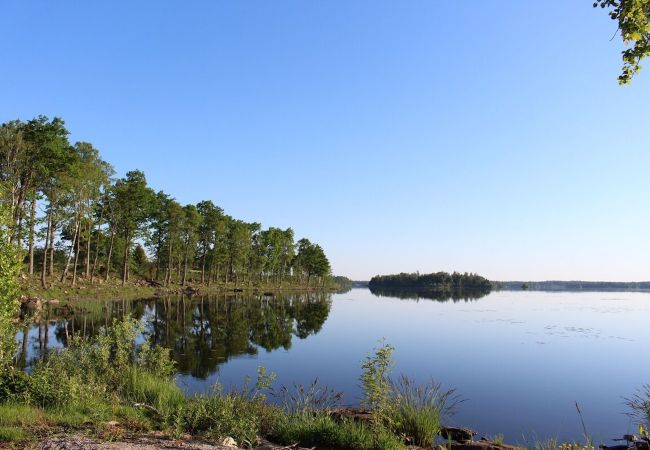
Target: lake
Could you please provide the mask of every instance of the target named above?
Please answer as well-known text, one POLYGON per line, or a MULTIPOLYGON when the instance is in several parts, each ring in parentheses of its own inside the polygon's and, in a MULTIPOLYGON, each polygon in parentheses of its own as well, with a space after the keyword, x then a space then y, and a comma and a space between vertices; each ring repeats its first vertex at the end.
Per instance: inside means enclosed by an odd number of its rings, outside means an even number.
POLYGON ((368 289, 355 289, 343 294, 298 294, 268 297, 239 294, 126 301, 81 303, 77 310, 56 309, 18 334, 23 364, 28 365, 53 348, 62 347, 74 332, 93 334, 102 325, 128 313, 146 322, 145 336, 171 349, 178 366, 177 383, 188 393, 208 391, 217 380, 226 386, 240 386, 246 375, 254 376, 259 365, 278 375, 276 384, 311 383, 317 376, 321 383, 344 392, 346 404, 357 404, 360 393, 358 380, 361 360, 384 338, 395 348, 393 375, 404 373, 423 383, 432 378, 453 389, 465 400, 447 424, 466 426, 490 436, 503 433, 507 441, 525 444, 552 437, 568 440, 582 440, 582 427, 575 403, 579 403, 588 432, 600 443, 636 429, 627 412, 623 397, 632 396, 643 384, 650 383, 650 360, 647 356, 650 339, 650 294, 635 292, 562 292, 498 291, 481 298, 448 300, 373 295, 368 289))

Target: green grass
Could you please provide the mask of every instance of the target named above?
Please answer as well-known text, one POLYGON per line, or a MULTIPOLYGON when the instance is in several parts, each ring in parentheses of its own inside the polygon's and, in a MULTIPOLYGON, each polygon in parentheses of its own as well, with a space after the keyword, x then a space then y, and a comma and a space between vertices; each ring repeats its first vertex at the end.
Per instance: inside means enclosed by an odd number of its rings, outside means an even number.
POLYGON ((45 421, 42 412, 38 409, 31 406, 12 403, 0 404, 0 426, 10 426, 27 427, 34 426, 45 421))
POLYGON ((300 416, 288 418, 277 425, 272 435, 279 443, 286 444, 298 443, 300 446, 338 449, 345 450, 394 450, 406 448, 400 439, 384 430, 376 430, 362 424, 349 421, 337 422, 327 415, 317 415, 312 417, 300 416))
POLYGON ((409 377, 402 375, 395 381, 391 381, 391 420, 394 430, 397 434, 406 436, 416 445, 423 447, 430 447, 434 442, 440 430, 442 419, 453 413, 458 401, 453 390, 443 390, 440 384, 433 381, 422 385, 415 384, 409 377))
POLYGON ((13 442, 26 440, 32 437, 30 433, 24 429, 15 427, 0 426, 0 442, 13 442))

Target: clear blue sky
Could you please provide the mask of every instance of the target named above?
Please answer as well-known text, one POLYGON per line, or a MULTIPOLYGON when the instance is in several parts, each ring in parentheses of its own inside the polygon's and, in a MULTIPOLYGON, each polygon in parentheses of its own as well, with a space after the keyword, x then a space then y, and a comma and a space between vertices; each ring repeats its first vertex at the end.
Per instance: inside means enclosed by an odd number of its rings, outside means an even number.
POLYGON ((210 198, 236 217, 270 226, 293 227, 298 237, 305 236, 325 247, 336 273, 364 280, 377 273, 449 270, 476 271, 492 279, 588 279, 627 280, 650 279, 650 71, 642 72, 629 88, 616 85, 622 44, 614 38, 615 24, 589 0, 460 2, 438 1, 321 0, 60 2, 15 0, 3 2, 0 13, 2 47, 0 121, 44 115, 64 117, 74 139, 93 142, 121 175, 134 168, 144 170, 151 185, 186 203, 210 198))

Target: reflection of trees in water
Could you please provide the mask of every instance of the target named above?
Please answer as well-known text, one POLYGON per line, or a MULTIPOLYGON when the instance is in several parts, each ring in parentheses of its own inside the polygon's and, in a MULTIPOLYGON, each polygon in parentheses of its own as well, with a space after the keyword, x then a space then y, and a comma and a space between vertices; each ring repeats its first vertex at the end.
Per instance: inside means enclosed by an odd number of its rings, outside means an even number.
POLYGON ((160 298, 146 300, 94 303, 91 309, 77 311, 51 311, 33 323, 31 331, 32 348, 19 352, 27 364, 27 353, 40 357, 46 354, 48 346, 46 335, 55 327, 54 335, 59 346, 65 346, 72 335, 76 333, 88 336, 95 335, 102 326, 110 326, 114 318, 122 318, 128 314, 143 321, 145 325, 144 335, 154 343, 170 348, 179 372, 197 377, 204 378, 217 369, 218 365, 237 355, 255 355, 260 347, 269 352, 279 348, 290 349, 293 336, 303 339, 319 332, 328 316, 331 306, 330 293, 304 293, 271 297, 235 295, 206 296, 189 298, 185 296, 160 298))
POLYGON ((457 302, 462 301, 467 302, 477 300, 489 294, 490 290, 437 290, 439 291, 423 290, 395 289, 369 287, 370 290, 373 295, 380 297, 390 297, 413 300, 425 299, 434 300, 440 302, 446 302, 450 301, 457 302))

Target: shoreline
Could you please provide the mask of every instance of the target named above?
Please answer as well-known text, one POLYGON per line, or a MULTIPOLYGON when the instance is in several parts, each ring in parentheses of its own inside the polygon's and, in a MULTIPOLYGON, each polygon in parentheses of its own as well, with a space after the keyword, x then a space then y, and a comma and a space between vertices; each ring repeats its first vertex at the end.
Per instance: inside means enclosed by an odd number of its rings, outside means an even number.
POLYGON ((42 288, 37 278, 21 277, 19 285, 22 300, 39 300, 45 302, 51 301, 64 303, 71 302, 115 299, 120 300, 130 300, 177 295, 195 296, 225 294, 247 294, 273 296, 285 293, 329 292, 333 293, 341 291, 340 287, 332 285, 321 286, 289 284, 281 285, 264 284, 240 285, 220 283, 210 285, 198 283, 188 283, 184 286, 174 283, 169 286, 163 286, 144 278, 122 284, 119 279, 101 280, 96 280, 92 283, 82 279, 74 287, 67 283, 53 282, 48 288, 42 288))

